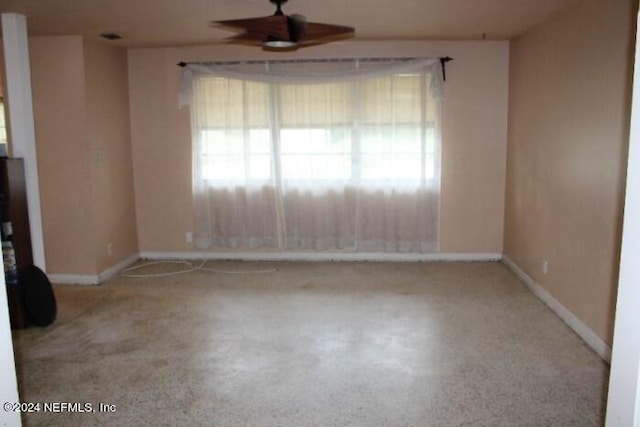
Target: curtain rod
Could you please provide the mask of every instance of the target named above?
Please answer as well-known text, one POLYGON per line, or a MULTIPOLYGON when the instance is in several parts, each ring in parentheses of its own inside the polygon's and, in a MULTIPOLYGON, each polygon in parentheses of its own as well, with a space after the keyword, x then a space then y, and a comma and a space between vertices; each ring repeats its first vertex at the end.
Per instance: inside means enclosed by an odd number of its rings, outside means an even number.
MULTIPOLYGON (((272 63, 276 64, 281 63, 315 63, 338 62, 345 62, 357 60, 367 62, 380 62, 393 60, 402 61, 407 61, 419 59, 415 57, 404 57, 390 58, 371 57, 367 58, 346 58, 324 59, 302 59, 280 60, 259 60, 237 61, 201 62, 180 62, 175 65, 185 67, 192 64, 197 65, 205 65, 209 64, 218 65, 234 65, 255 64, 272 63)), ((446 63, 453 60, 450 56, 438 57, 442 68, 443 76, 443 81, 446 81, 446 63)))

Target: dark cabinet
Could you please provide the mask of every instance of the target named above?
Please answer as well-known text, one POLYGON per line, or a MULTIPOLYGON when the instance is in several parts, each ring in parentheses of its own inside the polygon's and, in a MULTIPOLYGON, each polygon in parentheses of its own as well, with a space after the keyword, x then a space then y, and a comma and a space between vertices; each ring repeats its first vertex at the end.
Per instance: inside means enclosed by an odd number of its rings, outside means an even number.
MULTIPOLYGON (((3 225, 10 223, 12 231, 11 239, 15 256, 15 262, 18 274, 26 267, 32 265, 33 261, 26 191, 26 186, 23 160, 18 158, 0 158, 0 220, 3 225)), ((18 280, 17 284, 7 283, 7 294, 10 318, 12 328, 25 328, 29 324, 24 306, 22 285, 18 280)))

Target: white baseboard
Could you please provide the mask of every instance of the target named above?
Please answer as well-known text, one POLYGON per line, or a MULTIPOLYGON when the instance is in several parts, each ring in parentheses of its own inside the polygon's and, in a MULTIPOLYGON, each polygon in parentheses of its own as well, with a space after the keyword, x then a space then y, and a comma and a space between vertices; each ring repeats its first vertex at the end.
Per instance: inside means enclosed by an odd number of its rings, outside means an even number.
POLYGON ((61 284, 90 285, 97 285, 111 278, 123 269, 135 263, 140 257, 137 253, 135 253, 111 267, 96 275, 86 275, 64 274, 49 274, 48 277, 52 283, 61 284))
POLYGON ((99 285, 99 279, 98 275, 89 275, 67 274, 47 274, 48 277, 51 283, 58 284, 90 285, 99 285))
POLYGON ((611 347, 609 346, 585 324, 557 300, 545 289, 526 273, 514 262, 507 256, 503 254, 502 261, 507 267, 526 284, 530 291, 544 303, 557 315, 579 336, 604 360, 609 363, 611 359, 611 347))
POLYGON ((423 254, 373 253, 309 252, 140 252, 140 259, 147 259, 166 260, 170 259, 181 260, 228 260, 251 261, 360 261, 383 262, 416 262, 439 261, 498 261, 502 260, 502 254, 496 253, 435 253, 423 254))
POLYGON ((49 280, 53 283, 62 284, 97 285, 109 279, 125 268, 130 266, 140 259, 169 260, 228 260, 251 261, 360 261, 383 262, 417 262, 440 261, 446 262, 457 261, 469 262, 474 261, 496 262, 501 260, 503 254, 495 253, 441 253, 419 254, 370 253, 308 252, 143 252, 131 256, 97 275, 57 274, 48 274, 49 280))

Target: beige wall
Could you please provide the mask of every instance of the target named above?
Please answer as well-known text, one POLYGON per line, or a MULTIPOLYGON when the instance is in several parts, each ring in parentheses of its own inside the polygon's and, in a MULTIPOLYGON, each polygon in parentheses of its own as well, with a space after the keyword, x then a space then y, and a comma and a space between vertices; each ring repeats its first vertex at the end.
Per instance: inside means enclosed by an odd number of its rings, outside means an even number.
POLYGON ((87 143, 87 115, 86 106, 85 66, 82 53, 83 45, 82 38, 78 36, 31 38, 29 44, 32 73, 32 87, 37 147, 45 255, 48 273, 66 273, 83 274, 94 273, 95 269, 91 183, 90 178, 89 147, 87 143))
POLYGON ((441 253, 503 253, 504 195, 508 101, 508 49, 506 43, 493 45, 480 42, 460 43, 461 49, 447 68, 446 98, 443 107, 443 135, 441 233, 441 253))
MULTIPOLYGON (((304 49, 286 56, 299 58, 398 56, 452 56, 455 60, 448 65, 443 124, 443 158, 441 228, 441 252, 476 253, 502 253, 503 238, 504 190, 508 88, 508 42, 350 42, 344 42, 304 49)), ((135 49, 129 50, 129 68, 131 123, 139 245, 142 252, 173 252, 190 251, 194 248, 185 242, 184 233, 193 229, 191 199, 191 155, 188 111, 178 109, 178 92, 181 69, 175 64, 182 61, 261 59, 277 56, 254 48, 223 45, 211 47, 135 49)))
POLYGON ((632 23, 633 9, 632 0, 610 2, 586 0, 552 20, 513 41, 511 48, 508 157, 505 220, 505 254, 606 342, 611 343, 617 277, 625 163, 627 149, 630 96, 632 23), (548 273, 543 272, 544 259, 548 262, 548 273))
POLYGON ((38 161, 47 272, 51 274, 96 275, 137 251, 130 149, 126 51, 85 41, 81 36, 30 38, 30 53, 38 161), (113 243, 113 254, 107 256, 106 243, 113 243))
POLYGON ((94 248, 96 256, 97 272, 101 272, 137 252, 137 233, 135 219, 135 211, 128 97, 127 58, 126 51, 101 43, 84 40, 84 53, 86 72, 88 144, 90 153, 93 217, 95 237, 94 248))

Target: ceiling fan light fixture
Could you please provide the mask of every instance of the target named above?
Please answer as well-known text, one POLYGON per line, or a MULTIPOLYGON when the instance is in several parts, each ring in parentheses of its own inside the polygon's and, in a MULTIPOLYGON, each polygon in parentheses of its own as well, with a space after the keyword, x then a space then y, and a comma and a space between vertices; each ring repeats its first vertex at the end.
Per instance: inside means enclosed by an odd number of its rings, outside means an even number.
POLYGON ((262 43, 263 47, 271 49, 292 49, 296 47, 297 47, 297 43, 292 41, 276 40, 269 40, 262 43))

